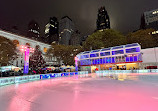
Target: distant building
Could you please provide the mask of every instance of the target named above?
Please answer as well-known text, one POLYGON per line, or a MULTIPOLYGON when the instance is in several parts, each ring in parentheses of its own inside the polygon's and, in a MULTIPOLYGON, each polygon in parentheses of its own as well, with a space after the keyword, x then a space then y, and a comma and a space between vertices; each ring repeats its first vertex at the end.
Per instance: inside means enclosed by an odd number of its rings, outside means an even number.
POLYGON ((30 21, 28 25, 28 29, 27 36, 32 39, 36 40, 40 40, 40 29, 38 23, 33 20, 31 21, 30 21))
MULTIPOLYGON (((17 50, 18 58, 13 61, 11 61, 11 64, 18 67, 23 67, 25 59, 25 55, 24 57, 25 52, 22 52, 25 50, 22 50, 27 44, 32 50, 35 49, 36 46, 39 46, 42 53, 42 55, 45 61, 46 61, 46 65, 52 66, 57 65, 59 64, 56 57, 52 56, 53 57, 49 57, 45 56, 45 55, 50 47, 51 47, 51 45, 38 41, 31 39, 27 38, 27 37, 15 34, 11 32, 11 33, 7 31, 1 30, 0 31, 0 36, 4 37, 11 40, 16 45, 18 52, 17 50)), ((30 55, 34 54, 32 53, 34 52, 30 52, 30 55)))
POLYGON ((140 26, 141 29, 146 28, 144 29, 149 28, 155 29, 155 31, 151 33, 154 34, 158 34, 158 9, 153 10, 144 12, 141 18, 141 28, 140 26))
POLYGON ((50 18, 49 22, 45 27, 45 32, 46 40, 45 38, 47 44, 48 42, 50 44, 55 41, 56 42, 58 42, 59 38, 58 37, 59 23, 56 17, 52 17, 54 18, 50 18))
POLYGON ((108 14, 105 8, 106 7, 101 7, 98 11, 97 25, 97 30, 110 29, 110 19, 108 14))
POLYGON ((69 45, 70 43, 71 36, 74 31, 74 24, 71 19, 67 16, 66 16, 62 17, 62 18, 59 22, 59 43, 62 44, 69 45))
POLYGON ((75 30, 71 36, 70 41, 70 45, 77 46, 81 45, 81 36, 79 31, 77 29, 76 32, 75 30))
POLYGON ((146 26, 144 14, 141 15, 141 20, 140 29, 146 29, 146 26))

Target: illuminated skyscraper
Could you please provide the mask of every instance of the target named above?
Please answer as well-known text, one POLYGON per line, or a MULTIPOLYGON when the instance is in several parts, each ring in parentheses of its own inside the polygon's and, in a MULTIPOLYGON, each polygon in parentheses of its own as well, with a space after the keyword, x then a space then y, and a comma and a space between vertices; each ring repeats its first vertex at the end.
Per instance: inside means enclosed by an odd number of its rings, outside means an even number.
POLYGON ((38 23, 33 20, 31 21, 30 21, 28 25, 28 29, 27 36, 32 39, 36 40, 40 40, 40 29, 38 23))
POLYGON ((108 14, 106 10, 105 11, 105 7, 101 7, 98 11, 98 15, 97 24, 97 30, 110 29, 110 19, 108 14))
POLYGON ((158 9, 154 9, 156 10, 147 11, 142 14, 141 18, 141 22, 140 29, 147 29, 151 28, 155 30, 155 31, 152 32, 153 35, 158 34, 158 9))
POLYGON ((59 25, 59 43, 61 44, 70 45, 70 42, 71 36, 74 31, 74 24, 71 19, 67 16, 65 16, 60 20, 59 25))
POLYGON ((45 26, 45 30, 46 42, 50 44, 55 41, 56 42, 58 42, 58 28, 59 30, 58 26, 59 28, 59 23, 56 17, 52 17, 54 18, 50 18, 49 23, 45 26))
POLYGON ((146 29, 145 18, 144 19, 144 14, 141 15, 141 20, 140 29, 146 29))
MULTIPOLYGON (((154 9, 156 10, 147 11, 143 13, 145 22, 146 28, 152 28, 156 30, 158 30, 158 9, 154 9)), ((141 20, 141 22, 142 22, 142 21, 141 20)))
POLYGON ((70 39, 69 45, 78 46, 81 44, 81 33, 77 30, 73 32, 70 39))

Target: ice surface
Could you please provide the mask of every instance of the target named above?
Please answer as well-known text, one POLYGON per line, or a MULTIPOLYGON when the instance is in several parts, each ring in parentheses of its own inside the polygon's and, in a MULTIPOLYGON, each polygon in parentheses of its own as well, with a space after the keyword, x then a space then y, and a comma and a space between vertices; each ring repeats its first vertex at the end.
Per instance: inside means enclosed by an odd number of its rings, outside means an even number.
POLYGON ((110 77, 96 78, 95 76, 87 78, 80 78, 76 77, 68 78, 62 78, 45 80, 19 84, 4 86, 0 87, 0 111, 158 111, 158 75, 154 76, 146 77, 140 76, 134 76, 128 77, 124 80, 121 78, 110 77))

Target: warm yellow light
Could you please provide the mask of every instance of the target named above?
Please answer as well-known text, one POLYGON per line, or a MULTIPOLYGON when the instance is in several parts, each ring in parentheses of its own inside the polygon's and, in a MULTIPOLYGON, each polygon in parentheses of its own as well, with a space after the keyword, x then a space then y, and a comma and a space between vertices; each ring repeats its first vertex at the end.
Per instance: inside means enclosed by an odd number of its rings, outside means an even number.
POLYGON ((117 65, 121 65, 132 64, 138 64, 136 63, 127 63, 125 64, 115 64, 117 65))
POLYGON ((44 52, 46 53, 47 52, 47 48, 44 48, 44 52))

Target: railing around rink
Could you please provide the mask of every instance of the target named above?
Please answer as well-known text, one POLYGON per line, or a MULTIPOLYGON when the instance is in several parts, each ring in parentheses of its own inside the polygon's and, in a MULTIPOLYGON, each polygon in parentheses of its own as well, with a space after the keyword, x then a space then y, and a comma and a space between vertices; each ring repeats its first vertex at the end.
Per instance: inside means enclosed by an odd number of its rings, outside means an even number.
POLYGON ((88 74, 88 71, 81 71, 79 72, 71 72, 57 73, 46 74, 32 75, 22 76, 12 77, 8 77, 0 78, 0 86, 2 86, 12 84, 20 83, 34 81, 46 79, 48 79, 60 77, 67 77, 76 75, 80 75, 80 76, 88 74))
POLYGON ((111 74, 122 74, 127 73, 125 74, 132 73, 144 74, 149 73, 158 73, 158 69, 147 69, 143 70, 106 70, 96 71, 97 76, 98 75, 102 75, 105 76, 111 74))
POLYGON ((158 81, 158 69, 147 69, 145 70, 110 70, 96 71, 96 75, 100 77, 108 77, 110 76, 114 78, 122 81, 126 79, 130 79, 143 81, 148 82, 156 83, 157 85, 158 81))
POLYGON ((76 75, 78 75, 86 77, 88 73, 88 71, 81 71, 79 72, 68 72, 60 73, 46 74, 42 74, 40 75, 40 79, 48 79, 60 77, 68 77, 76 75))

